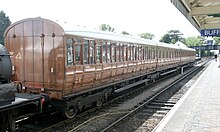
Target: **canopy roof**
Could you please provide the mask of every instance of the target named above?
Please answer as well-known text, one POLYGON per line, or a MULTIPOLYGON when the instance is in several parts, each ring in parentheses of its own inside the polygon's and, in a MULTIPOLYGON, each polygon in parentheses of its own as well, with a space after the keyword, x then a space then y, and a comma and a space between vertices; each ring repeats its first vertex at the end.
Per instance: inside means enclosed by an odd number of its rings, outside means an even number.
POLYGON ((220 28, 220 0, 171 0, 171 1, 176 7, 191 23, 197 30, 208 29, 215 29, 220 28))

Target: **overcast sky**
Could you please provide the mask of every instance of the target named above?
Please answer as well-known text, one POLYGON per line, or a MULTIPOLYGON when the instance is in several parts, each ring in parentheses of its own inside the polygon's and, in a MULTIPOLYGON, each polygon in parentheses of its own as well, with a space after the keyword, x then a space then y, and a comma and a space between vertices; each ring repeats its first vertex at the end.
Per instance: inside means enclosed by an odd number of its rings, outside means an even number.
POLYGON ((19 20, 27 18, 40 17, 48 19, 55 21, 59 21, 59 23, 68 23, 68 24, 84 26, 91 28, 96 28, 98 29, 101 24, 108 24, 115 29, 117 33, 121 33, 123 30, 135 36, 141 33, 146 32, 154 34, 156 36, 155 40, 158 40, 165 34, 170 30, 180 30, 184 35, 184 37, 196 36, 200 35, 199 33, 186 19, 173 5, 169 0, 0 0, 0 10, 3 10, 13 23, 19 20))

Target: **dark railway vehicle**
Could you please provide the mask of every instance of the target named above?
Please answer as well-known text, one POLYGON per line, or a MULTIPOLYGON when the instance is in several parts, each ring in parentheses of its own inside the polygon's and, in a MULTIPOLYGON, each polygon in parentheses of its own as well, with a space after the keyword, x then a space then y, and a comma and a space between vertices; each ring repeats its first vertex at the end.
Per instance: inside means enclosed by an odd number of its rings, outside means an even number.
POLYGON ((15 125, 15 121, 18 116, 27 114, 36 113, 36 112, 40 113, 42 104, 40 95, 32 95, 24 93, 21 93, 17 94, 16 91, 16 87, 15 83, 11 82, 12 68, 13 67, 11 62, 10 55, 6 48, 2 45, 0 43, 0 130, 1 132, 6 131, 14 131, 16 130, 15 125))
POLYGON ((99 106, 105 100, 113 93, 129 88, 131 83, 140 84, 136 81, 143 82, 153 81, 158 77, 179 69, 183 66, 191 64, 195 59, 195 51, 186 47, 182 47, 160 43, 156 43, 150 40, 115 34, 98 31, 68 30, 70 29, 64 30, 61 26, 54 22, 46 19, 38 18, 33 18, 29 19, 25 19, 12 24, 5 32, 5 44, 11 55, 13 71, 13 80, 19 89, 18 92, 25 92, 38 94, 43 93, 51 98, 50 103, 58 108, 63 109, 66 117, 71 118, 75 115, 76 112, 93 103, 99 106))
POLYGON ((11 77, 12 71, 11 67, 12 68, 11 60, 10 59, 10 55, 3 45, 0 44, 0 70, 1 68, 0 73, 0 82, 1 84, 4 83, 10 82, 9 81, 11 77))
MULTIPOLYGON (((7 114, 5 109, 3 113, 3 110, 1 108, 2 107, 8 104, 9 104, 15 100, 15 90, 16 92, 15 85, 12 83, 10 83, 10 79, 11 77, 12 71, 11 69, 12 65, 9 52, 6 49, 2 44, 0 44, 0 131, 4 131, 4 127, 5 129, 6 125, 4 125, 4 122, 6 122, 8 123, 6 119, 4 118, 8 115, 7 114)), ((8 110, 7 112, 9 113, 8 110)))
POLYGON ((12 73, 12 65, 9 52, 8 52, 4 46, 0 44, 0 105, 5 105, 3 104, 9 103, 15 100, 15 91, 16 91, 13 83, 9 83, 10 81, 10 80, 12 73))

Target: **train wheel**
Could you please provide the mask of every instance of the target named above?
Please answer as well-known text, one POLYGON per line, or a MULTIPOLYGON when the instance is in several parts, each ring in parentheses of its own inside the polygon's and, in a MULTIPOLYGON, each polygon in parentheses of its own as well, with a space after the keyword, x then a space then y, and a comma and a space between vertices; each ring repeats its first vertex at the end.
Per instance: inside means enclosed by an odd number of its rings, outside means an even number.
POLYGON ((99 100, 95 102, 95 104, 98 108, 99 107, 102 105, 102 100, 99 100))
POLYGON ((64 112, 64 116, 67 118, 71 119, 72 118, 76 115, 77 111, 74 107, 70 107, 70 108, 65 110, 64 112))

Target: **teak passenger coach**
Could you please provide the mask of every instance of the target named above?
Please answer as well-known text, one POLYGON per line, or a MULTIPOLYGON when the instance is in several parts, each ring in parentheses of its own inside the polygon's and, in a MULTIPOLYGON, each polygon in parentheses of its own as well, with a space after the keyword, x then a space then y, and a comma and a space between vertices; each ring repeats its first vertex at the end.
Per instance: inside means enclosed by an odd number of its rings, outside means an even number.
POLYGON ((129 84, 138 81, 153 81, 160 76, 173 71, 177 71, 180 67, 192 63, 195 59, 195 51, 186 47, 181 47, 170 44, 156 43, 150 40, 112 33, 108 33, 99 31, 83 31, 65 30, 58 24, 49 20, 40 18, 33 18, 29 19, 25 19, 12 24, 5 32, 5 45, 11 55, 13 66, 13 79, 17 84, 18 92, 28 92, 38 94, 43 93, 51 98, 52 104, 64 109, 66 116, 70 118, 74 115, 76 111, 81 109, 85 106, 94 102, 98 105, 110 95, 118 90, 127 88, 129 84))

